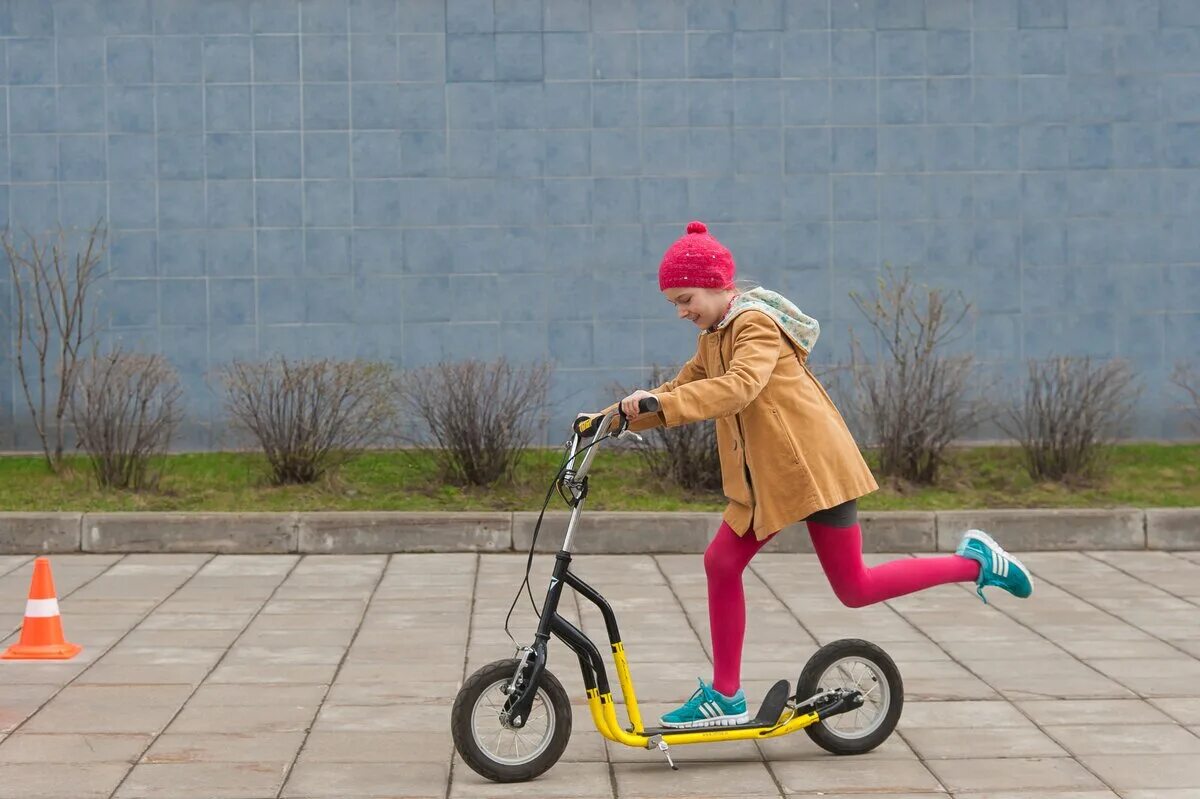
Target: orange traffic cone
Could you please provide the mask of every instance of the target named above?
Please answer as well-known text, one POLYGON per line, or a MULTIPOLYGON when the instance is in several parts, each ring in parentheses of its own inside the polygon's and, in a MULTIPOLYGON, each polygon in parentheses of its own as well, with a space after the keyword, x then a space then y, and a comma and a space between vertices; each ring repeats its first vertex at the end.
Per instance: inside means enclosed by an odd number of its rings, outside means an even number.
POLYGON ((43 557, 35 558, 33 575, 20 641, 10 647, 0 657, 4 659, 71 659, 81 651, 83 647, 65 641, 49 560, 43 557))

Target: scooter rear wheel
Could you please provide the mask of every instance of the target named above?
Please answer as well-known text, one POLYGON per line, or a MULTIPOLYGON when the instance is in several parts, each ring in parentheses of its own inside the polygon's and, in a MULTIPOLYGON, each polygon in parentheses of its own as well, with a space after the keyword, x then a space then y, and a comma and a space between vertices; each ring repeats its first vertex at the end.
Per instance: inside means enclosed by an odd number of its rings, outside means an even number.
POLYGON ((571 733, 572 720, 569 699, 560 682, 548 671, 543 671, 527 723, 519 730, 500 722, 500 713, 507 698, 506 690, 520 664, 519 659, 506 659, 493 662, 481 668, 468 678, 458 693, 452 710, 451 727, 455 747, 465 763, 478 774, 495 782, 519 782, 533 779, 552 767, 563 754, 571 733))
POLYGON ((845 755, 866 753, 883 743, 896 728, 903 706, 903 684, 898 670, 890 656, 875 644, 860 639, 843 639, 825 645, 809 659, 798 681, 797 696, 804 700, 822 691, 840 688, 861 691, 865 703, 859 708, 837 715, 805 728, 806 733, 820 747, 834 754, 845 755))

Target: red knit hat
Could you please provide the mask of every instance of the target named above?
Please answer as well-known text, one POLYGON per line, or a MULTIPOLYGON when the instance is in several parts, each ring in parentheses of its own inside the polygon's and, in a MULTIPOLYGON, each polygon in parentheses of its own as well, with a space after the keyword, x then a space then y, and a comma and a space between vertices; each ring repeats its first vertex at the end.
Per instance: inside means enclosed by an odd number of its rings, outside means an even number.
POLYGON ((666 251, 660 264, 659 273, 660 290, 679 287, 696 287, 720 289, 728 288, 732 285, 736 267, 733 257, 729 250, 709 233, 705 224, 699 221, 692 221, 687 226, 687 233, 672 244, 666 251))

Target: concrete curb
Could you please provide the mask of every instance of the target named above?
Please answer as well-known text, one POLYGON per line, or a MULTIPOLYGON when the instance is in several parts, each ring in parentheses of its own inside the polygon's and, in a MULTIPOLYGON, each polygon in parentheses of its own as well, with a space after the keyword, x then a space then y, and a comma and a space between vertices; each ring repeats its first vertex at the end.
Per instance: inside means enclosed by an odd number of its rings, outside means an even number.
POLYGON ((81 551, 82 513, 0 513, 0 554, 49 554, 75 552, 81 551))
MULTIPOLYGON (((538 514, 520 512, 425 513, 382 512, 228 513, 0 513, 0 554, 110 553, 351 554, 407 552, 526 552, 538 514)), ((974 510, 927 512, 861 512, 866 552, 916 553, 954 550, 963 531, 974 527, 990 531, 1011 550, 1200 550, 1200 508, 1164 509, 1095 509, 974 510)), ((584 513, 574 542, 580 554, 701 553, 720 523, 720 513, 671 512, 655 513, 589 511, 584 513)), ((538 541, 538 552, 555 552, 562 541, 569 513, 547 512, 538 541)), ((778 552, 812 552, 802 523, 785 528, 771 548, 778 552)))
MULTIPOLYGON (((721 514, 686 512, 664 513, 614 512, 586 512, 582 514, 575 536, 573 551, 583 554, 625 554, 702 552, 721 523, 721 514)), ((563 541, 570 514, 566 512, 546 512, 538 539, 536 551, 549 553, 556 552, 563 541)), ((538 513, 513 513, 513 550, 528 551, 538 513)))
POLYGON ((463 551, 502 552, 511 549, 513 522, 512 513, 463 513, 315 512, 296 514, 298 530, 297 552, 318 554, 353 554, 407 552, 442 552, 463 551))
MULTIPOLYGON (((1060 549, 1125 550, 1146 548, 1145 511, 1138 509, 1117 509, 980 510, 937 512, 937 543, 939 551, 954 551, 964 530, 975 528, 993 532, 1006 549, 1017 551, 1060 549)), ((1200 536, 1200 527, 1194 533, 1200 536)))
POLYGON ((141 553, 168 552, 172 553, 275 554, 291 553, 297 550, 297 514, 286 513, 87 513, 82 518, 82 551, 93 553, 141 553))
POLYGON ((1146 526, 1147 548, 1157 550, 1191 550, 1200 549, 1200 508, 1176 508, 1174 509, 1147 509, 1146 514, 1146 526))

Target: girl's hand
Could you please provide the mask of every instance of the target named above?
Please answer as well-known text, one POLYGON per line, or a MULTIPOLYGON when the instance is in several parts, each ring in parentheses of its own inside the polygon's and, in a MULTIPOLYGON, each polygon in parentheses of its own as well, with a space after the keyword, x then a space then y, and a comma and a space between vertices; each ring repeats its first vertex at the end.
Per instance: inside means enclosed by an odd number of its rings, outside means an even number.
POLYGON ((629 420, 636 420, 639 415, 638 405, 640 400, 645 398, 654 397, 652 393, 642 390, 637 390, 629 395, 621 401, 620 407, 629 420))

